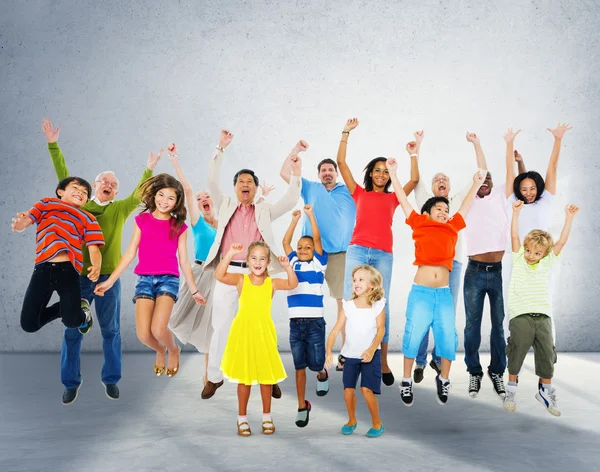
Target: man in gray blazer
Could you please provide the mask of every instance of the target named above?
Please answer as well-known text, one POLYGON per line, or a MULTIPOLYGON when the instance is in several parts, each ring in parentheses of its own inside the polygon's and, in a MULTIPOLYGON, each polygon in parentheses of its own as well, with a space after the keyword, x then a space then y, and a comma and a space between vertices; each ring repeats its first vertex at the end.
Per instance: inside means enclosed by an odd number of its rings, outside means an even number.
MULTIPOLYGON (((272 233, 272 222, 294 208, 299 198, 301 187, 301 161, 299 157, 292 158, 292 174, 287 191, 275 205, 265 202, 255 204, 254 200, 259 183, 259 179, 251 169, 243 169, 237 172, 233 179, 235 198, 224 195, 219 186, 220 169, 224 156, 224 148, 219 146, 209 166, 209 189, 219 214, 219 222, 216 237, 207 257, 205 265, 218 264, 222 253, 227 251, 232 243, 242 243, 245 250, 234 257, 228 268, 228 273, 249 273, 246 263, 246 249, 251 242, 260 240, 268 244, 273 252, 274 256, 282 255, 272 233)), ((220 367, 226 344, 230 327, 238 309, 238 297, 237 288, 216 281, 213 297, 212 325, 214 330, 209 350, 207 381, 201 395, 203 399, 211 398, 219 387, 223 384, 223 376, 220 367)), ((272 274, 284 271, 275 256, 271 260, 273 268, 272 274)), ((231 141, 232 135, 227 131, 221 131, 229 139, 223 142, 231 141)), ((279 397, 280 393, 278 386, 273 396, 279 397)))

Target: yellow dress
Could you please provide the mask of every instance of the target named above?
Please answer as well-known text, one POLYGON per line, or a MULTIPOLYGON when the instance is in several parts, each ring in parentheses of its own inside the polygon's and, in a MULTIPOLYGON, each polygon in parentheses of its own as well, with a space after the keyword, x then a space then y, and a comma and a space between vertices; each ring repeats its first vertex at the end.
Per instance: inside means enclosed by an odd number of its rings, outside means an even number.
POLYGON ((287 377, 282 361, 277 348, 277 337, 275 327, 271 317, 272 295, 272 281, 270 277, 266 277, 262 285, 256 286, 252 284, 248 275, 244 274, 242 290, 239 299, 239 308, 237 314, 232 323, 221 365, 222 374, 231 382, 248 385, 261 384, 265 385, 278 383, 287 377))

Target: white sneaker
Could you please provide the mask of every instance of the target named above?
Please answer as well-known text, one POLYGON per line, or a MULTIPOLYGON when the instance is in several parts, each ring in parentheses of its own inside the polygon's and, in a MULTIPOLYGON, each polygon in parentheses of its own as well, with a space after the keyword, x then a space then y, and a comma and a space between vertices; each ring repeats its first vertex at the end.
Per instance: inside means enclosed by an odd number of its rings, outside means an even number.
POLYGON ((514 412, 516 409, 516 391, 512 391, 508 389, 505 396, 503 400, 503 406, 506 411, 509 411, 514 412))
POLYGON ((555 390, 555 388, 553 388, 549 391, 541 387, 535 397, 539 402, 543 404, 549 413, 557 417, 561 416, 561 412, 558 409, 557 400, 555 390))

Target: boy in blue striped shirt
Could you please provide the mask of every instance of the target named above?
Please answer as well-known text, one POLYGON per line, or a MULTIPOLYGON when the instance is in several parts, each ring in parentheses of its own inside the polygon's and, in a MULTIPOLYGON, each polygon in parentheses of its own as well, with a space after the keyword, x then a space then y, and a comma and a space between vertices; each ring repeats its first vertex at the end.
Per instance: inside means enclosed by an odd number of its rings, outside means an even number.
POLYGON ((311 205, 304 205, 304 211, 311 225, 312 236, 303 235, 298 241, 296 252, 292 249, 291 242, 295 229, 301 216, 301 210, 295 210, 292 214, 292 221, 283 239, 283 247, 298 278, 298 287, 288 292, 288 302, 290 321, 290 342, 296 373, 296 386, 298 398, 298 412, 295 423, 299 427, 308 426, 311 403, 305 399, 306 383, 306 368, 318 373, 316 392, 318 396, 325 396, 329 389, 327 372, 325 368, 325 328, 323 294, 323 285, 328 257, 322 246, 319 228, 311 205))

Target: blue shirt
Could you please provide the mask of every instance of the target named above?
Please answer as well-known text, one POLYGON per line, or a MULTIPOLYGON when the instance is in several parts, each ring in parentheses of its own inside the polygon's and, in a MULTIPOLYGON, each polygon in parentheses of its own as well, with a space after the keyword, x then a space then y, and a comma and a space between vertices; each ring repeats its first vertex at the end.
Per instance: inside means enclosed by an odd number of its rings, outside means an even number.
POLYGON ((207 223, 201 215, 195 226, 192 226, 192 232, 194 240, 195 256, 195 260, 204 262, 206 259, 216 236, 217 230, 207 223))
MULTIPOLYGON (((350 242, 354 228, 356 216, 356 207, 347 187, 339 182, 330 192, 321 182, 315 182, 302 178, 302 186, 301 195, 305 203, 313 206, 313 210, 320 230, 323 248, 328 253, 346 252, 350 242)), ((305 216, 303 224, 303 235, 312 235, 310 222, 305 216)))
POLYGON ((323 317, 324 310, 323 297, 323 291, 324 275, 326 271, 328 256, 325 251, 322 256, 315 252, 312 260, 308 261, 300 261, 297 256, 297 252, 293 251, 288 256, 291 265, 298 279, 298 285, 295 289, 289 290, 287 298, 290 318, 318 318, 323 317))

